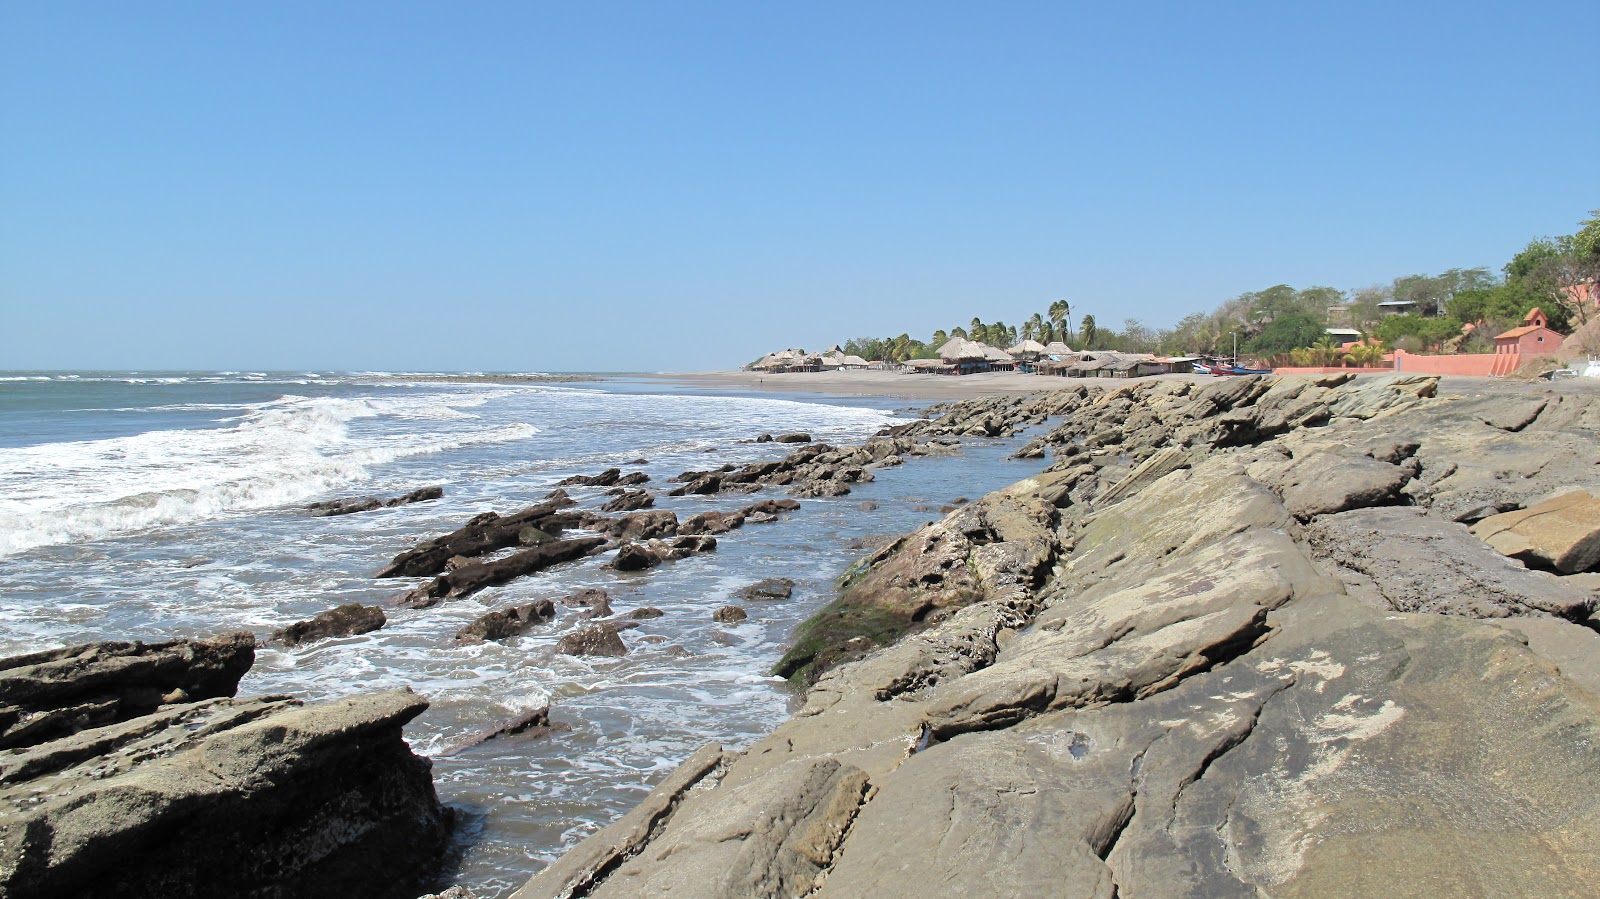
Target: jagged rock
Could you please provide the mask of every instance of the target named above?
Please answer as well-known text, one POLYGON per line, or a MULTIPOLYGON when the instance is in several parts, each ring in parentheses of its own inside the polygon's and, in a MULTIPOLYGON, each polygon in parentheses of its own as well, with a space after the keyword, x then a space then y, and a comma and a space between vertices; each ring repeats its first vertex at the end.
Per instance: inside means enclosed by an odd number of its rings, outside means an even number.
POLYGON ((574 560, 603 545, 603 538, 580 538, 552 542, 527 549, 502 559, 486 562, 474 562, 441 575, 428 584, 411 591, 400 600, 401 604, 413 608, 427 608, 445 599, 467 596, 487 587, 500 584, 563 562, 574 560))
POLYGON ((626 491, 618 495, 613 499, 602 506, 602 511, 612 513, 632 511, 648 508, 654 505, 655 498, 649 491, 641 489, 634 491, 626 491))
POLYGON ((667 558, 678 559, 701 553, 715 551, 718 545, 717 538, 707 535, 686 535, 675 538, 671 543, 666 554, 667 558))
POLYGON ((664 616, 664 611, 658 608, 650 607, 641 607, 628 613, 627 618, 634 621, 652 619, 664 616))
POLYGON ((783 577, 767 578, 742 588, 739 595, 748 601, 781 600, 788 600, 792 595, 795 582, 791 579, 783 577))
POLYGON ((639 571, 659 565, 663 561, 661 557, 646 547, 635 543, 624 543, 618 550, 611 564, 612 568, 619 571, 639 571))
POLYGON ((146 717, 109 725, 7 755, 0 768, 0 891, 6 896, 285 896, 414 895, 445 849, 451 816, 436 798, 427 761, 411 753, 400 728, 428 706, 407 690, 350 697, 306 706, 279 697, 253 700, 214 699, 165 707, 146 717))
POLYGON ((745 522, 747 516, 738 512, 707 511, 690 516, 679 525, 677 533, 685 535, 706 534, 721 534, 742 526, 745 522))
POLYGON ((615 624, 603 622, 563 636, 558 643, 557 651, 562 654, 580 656, 621 657, 629 651, 618 634, 618 629, 615 624))
POLYGON ((250 633, 234 633, 207 640, 178 640, 156 643, 110 641, 78 645, 0 659, 0 750, 31 746, 146 715, 165 705, 234 695, 239 681, 254 663, 255 638, 250 633))
POLYGON ((733 605, 720 607, 713 612, 712 619, 720 623, 737 623, 745 620, 749 617, 743 608, 733 605))
POLYGON ((812 439, 811 435, 803 433, 792 433, 778 436, 773 438, 774 442, 787 444, 798 443, 810 443, 812 439))
POLYGON ((557 482, 557 487, 576 486, 608 487, 616 485, 622 478, 621 470, 617 468, 610 468, 597 475, 589 476, 578 475, 572 476, 557 482))
POLYGON ((372 497, 326 501, 309 504, 306 508, 315 516, 323 517, 350 514, 437 499, 443 497, 443 488, 438 486, 419 489, 403 495, 387 499, 372 497))
POLYGON ((811 480, 795 486, 790 491, 790 495, 800 497, 830 497, 848 495, 851 491, 849 486, 846 482, 829 478, 825 479, 811 480))
POLYGON ((497 641, 521 634, 537 624, 547 622, 554 618, 556 611, 553 603, 546 599, 487 613, 456 633, 456 641, 469 642, 497 641))
POLYGON ((378 606, 363 606, 359 604, 345 604, 317 615, 309 620, 297 622, 272 634, 271 641, 289 646, 296 646, 322 639, 363 634, 379 629, 386 623, 385 613, 378 606))
POLYGON ((561 509, 572 505, 572 501, 563 495, 508 516, 490 512, 476 516, 460 529, 449 534, 426 541, 396 556, 392 562, 378 573, 376 577, 431 576, 443 571, 448 560, 455 556, 473 557, 517 545, 522 528, 531 526, 544 531, 559 530, 571 519, 560 514, 561 509))
POLYGON ((676 514, 669 510, 657 510, 634 513, 619 519, 606 527, 605 533, 618 542, 639 541, 676 535, 679 529, 679 523, 676 514))
POLYGON ((1530 565, 1567 574, 1595 570, 1600 563, 1600 498, 1580 490, 1567 493, 1527 509, 1490 516, 1473 526, 1472 532, 1496 550, 1530 565))

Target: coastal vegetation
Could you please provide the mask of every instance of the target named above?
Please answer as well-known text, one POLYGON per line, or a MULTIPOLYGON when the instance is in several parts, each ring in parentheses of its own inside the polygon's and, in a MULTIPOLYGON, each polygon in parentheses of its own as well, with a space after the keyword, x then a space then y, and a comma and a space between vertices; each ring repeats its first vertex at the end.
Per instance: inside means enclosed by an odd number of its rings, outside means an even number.
POLYGON ((1551 328, 1567 334, 1593 317, 1594 295, 1571 287, 1600 282, 1600 209, 1595 209, 1574 234, 1534 238, 1496 273, 1486 267, 1454 268, 1436 274, 1414 273, 1396 277, 1389 283, 1344 290, 1326 286, 1298 288, 1282 283, 1226 299, 1208 312, 1192 312, 1167 328, 1152 328, 1136 317, 1125 318, 1117 328, 1103 325, 1086 313, 1074 329, 1070 302, 1056 299, 1047 309, 1030 314, 1020 326, 973 317, 967 324, 933 331, 925 342, 905 332, 895 337, 856 337, 843 344, 844 353, 868 359, 894 362, 935 357, 937 349, 952 337, 963 337, 1003 349, 1025 339, 1065 342, 1075 348, 1169 354, 1230 354, 1236 338, 1240 350, 1263 357, 1315 349, 1329 350, 1360 337, 1380 340, 1384 347, 1419 352, 1491 352, 1493 336, 1518 325, 1535 306, 1546 312, 1551 328), (1331 346, 1320 346, 1333 327, 1348 334, 1331 346))

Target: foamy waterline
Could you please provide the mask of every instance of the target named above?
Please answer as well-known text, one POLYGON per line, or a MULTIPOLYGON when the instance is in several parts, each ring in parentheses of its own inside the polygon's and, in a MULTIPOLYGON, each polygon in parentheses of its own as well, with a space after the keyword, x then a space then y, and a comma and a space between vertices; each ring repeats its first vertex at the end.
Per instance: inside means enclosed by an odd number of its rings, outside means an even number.
POLYGON ((444 432, 414 430, 361 439, 351 438, 348 423, 361 418, 387 417, 417 421, 457 422, 475 417, 460 410, 488 402, 494 395, 458 396, 425 395, 381 400, 286 396, 274 402, 241 406, 237 425, 205 429, 161 430, 105 440, 55 443, 0 451, 0 557, 37 547, 113 537, 156 527, 200 521, 228 513, 273 508, 367 480, 373 466, 408 457, 432 454, 467 446, 523 440, 540 432, 527 422, 444 432))

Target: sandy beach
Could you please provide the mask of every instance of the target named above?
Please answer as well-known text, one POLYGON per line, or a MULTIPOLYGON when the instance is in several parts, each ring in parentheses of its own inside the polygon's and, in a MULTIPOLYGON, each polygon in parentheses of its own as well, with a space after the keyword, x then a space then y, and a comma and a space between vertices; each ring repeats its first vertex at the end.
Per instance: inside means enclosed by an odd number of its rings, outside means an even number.
POLYGON ((1013 372, 989 372, 958 376, 871 371, 803 372, 775 374, 735 371, 651 375, 665 381, 684 385, 782 392, 800 392, 844 396, 886 396, 920 400, 957 400, 980 396, 1025 394, 1084 384, 1083 379, 1065 379, 1013 372))

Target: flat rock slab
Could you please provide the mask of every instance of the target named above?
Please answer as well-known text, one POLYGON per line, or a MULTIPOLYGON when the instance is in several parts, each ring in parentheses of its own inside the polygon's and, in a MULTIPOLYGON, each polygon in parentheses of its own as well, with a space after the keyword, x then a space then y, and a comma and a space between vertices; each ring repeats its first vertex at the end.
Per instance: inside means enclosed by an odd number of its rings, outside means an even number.
POLYGON ((1288 469, 1280 487, 1286 509, 1293 515, 1302 520, 1319 515, 1375 506, 1396 504, 1411 475, 1399 466, 1362 455, 1334 452, 1317 452, 1295 461, 1288 469))
POLYGON ((1487 517, 1472 527, 1472 531, 1490 546, 1505 555, 1519 559, 1530 565, 1569 574, 1595 570, 1600 564, 1600 499, 1582 490, 1564 494, 1527 509, 1487 517))
POLYGON ((1544 614, 1571 619, 1584 617, 1593 601, 1585 591, 1545 572, 1531 571, 1497 552, 1472 535, 1464 525, 1431 517, 1418 508, 1397 507, 1359 510, 1320 518, 1307 527, 1307 539, 1319 557, 1335 564, 1354 593, 1395 611, 1422 611, 1476 618, 1493 618, 1525 614, 1544 614))

